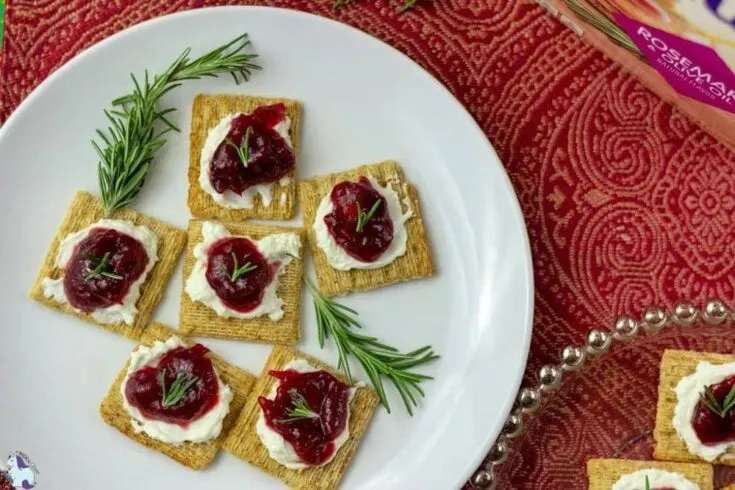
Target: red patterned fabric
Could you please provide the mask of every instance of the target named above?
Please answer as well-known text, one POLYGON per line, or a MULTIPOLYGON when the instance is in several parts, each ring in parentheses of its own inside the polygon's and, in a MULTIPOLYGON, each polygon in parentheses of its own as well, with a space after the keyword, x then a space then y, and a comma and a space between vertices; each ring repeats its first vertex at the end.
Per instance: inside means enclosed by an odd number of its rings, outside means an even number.
MULTIPOLYGON (((230 2, 183 0, 98 1, 78 0, 7 0, 6 35, 0 67, 3 81, 0 91, 0 121, 5 119, 38 83, 82 49, 126 27, 158 15, 208 5, 231 3, 261 3, 310 11, 349 23, 382 39, 412 57, 445 84, 478 120, 503 160, 520 199, 530 236, 535 268, 536 304, 532 350, 526 378, 531 381, 541 365, 557 361, 561 346, 581 343, 588 329, 610 325, 619 312, 639 312, 648 304, 672 305, 680 297, 700 302, 715 296, 731 303, 735 291, 735 155, 655 96, 533 4, 504 0, 421 0, 422 6, 409 14, 397 15, 394 2, 365 0, 333 13, 330 0, 274 0, 266 2, 230 2)), ((606 455, 632 434, 652 427, 658 356, 666 341, 716 350, 733 349, 725 330, 715 328, 702 335, 669 333, 639 348, 637 343, 592 366, 566 387, 542 413, 499 474, 502 489, 586 489, 584 463, 589 455, 606 455), (606 381, 602 391, 592 382, 600 377, 606 381)), ((642 448, 635 457, 650 457, 650 448, 642 448)))

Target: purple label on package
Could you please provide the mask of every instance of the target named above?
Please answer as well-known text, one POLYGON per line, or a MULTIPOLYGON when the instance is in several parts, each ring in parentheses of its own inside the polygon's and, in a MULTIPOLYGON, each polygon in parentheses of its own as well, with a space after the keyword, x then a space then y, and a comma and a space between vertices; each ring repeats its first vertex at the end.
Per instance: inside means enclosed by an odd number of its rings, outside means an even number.
POLYGON ((651 64, 678 93, 728 112, 735 113, 735 74, 715 51, 707 46, 687 40, 629 18, 621 14, 615 14, 615 19, 625 30, 651 64))

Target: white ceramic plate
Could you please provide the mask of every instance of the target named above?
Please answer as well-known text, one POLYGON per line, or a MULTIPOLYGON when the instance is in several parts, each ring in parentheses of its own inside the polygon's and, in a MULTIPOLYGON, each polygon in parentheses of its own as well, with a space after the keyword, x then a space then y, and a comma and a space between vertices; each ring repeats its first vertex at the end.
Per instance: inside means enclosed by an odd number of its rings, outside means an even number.
MULTIPOLYGON (((398 397, 391 394, 393 415, 379 409, 343 482, 343 489, 448 489, 461 486, 480 462, 501 427, 519 384, 528 351, 532 313, 532 269, 525 227, 513 189, 496 154, 470 115, 438 82, 402 54, 355 29, 311 15, 279 9, 238 7, 192 11, 148 22, 118 34, 83 53, 43 82, 0 129, 0 231, 2 339, 0 343, 0 452, 23 449, 40 469, 41 488, 118 489, 284 488, 279 482, 225 453, 206 471, 194 472, 132 442, 104 424, 98 416, 98 405, 134 345, 129 341, 34 303, 26 295, 75 190, 97 191, 96 158, 89 142, 96 128, 106 127, 102 111, 113 98, 130 90, 129 72, 161 71, 188 45, 199 54, 247 31, 264 67, 245 85, 235 86, 230 76, 190 83, 168 96, 163 105, 180 108, 174 119, 185 131, 172 137, 157 159, 136 209, 186 228, 186 179, 191 100, 200 91, 289 96, 303 101, 304 111, 299 177, 304 178, 387 158, 397 159, 418 189, 438 271, 436 277, 350 296, 345 302, 358 310, 368 331, 405 350, 431 343, 443 357, 425 370, 437 379, 426 384, 427 397, 413 418, 406 415, 398 397)), ((205 344, 255 373, 260 371, 270 347, 246 343, 206 340, 205 344)), ((299 347, 333 363, 336 351, 318 349, 312 305, 305 301, 302 319, 304 338, 299 347)), ((182 279, 180 269, 169 285, 165 300, 154 319, 176 326, 182 279)))

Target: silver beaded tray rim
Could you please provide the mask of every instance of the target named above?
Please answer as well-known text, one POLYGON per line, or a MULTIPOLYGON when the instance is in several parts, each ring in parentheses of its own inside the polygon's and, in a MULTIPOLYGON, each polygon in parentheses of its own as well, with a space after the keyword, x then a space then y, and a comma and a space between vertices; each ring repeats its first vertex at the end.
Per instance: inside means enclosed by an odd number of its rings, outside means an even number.
POLYGON ((587 334, 585 347, 569 345, 562 348, 560 363, 544 365, 539 369, 537 384, 522 388, 499 436, 491 448, 486 463, 472 475, 471 484, 476 490, 492 490, 496 488, 495 469, 506 461, 511 450, 512 440, 518 437, 523 431, 525 424, 540 407, 550 393, 558 389, 561 385, 564 373, 578 371, 583 368, 587 357, 598 357, 608 352, 614 342, 628 343, 633 341, 641 329, 649 334, 656 335, 667 325, 690 326, 699 318, 710 325, 719 325, 730 319, 735 319, 735 311, 730 312, 723 301, 716 299, 706 302, 701 310, 689 301, 679 301, 671 312, 659 307, 649 307, 644 310, 639 321, 628 315, 619 316, 610 330, 592 329, 587 334))

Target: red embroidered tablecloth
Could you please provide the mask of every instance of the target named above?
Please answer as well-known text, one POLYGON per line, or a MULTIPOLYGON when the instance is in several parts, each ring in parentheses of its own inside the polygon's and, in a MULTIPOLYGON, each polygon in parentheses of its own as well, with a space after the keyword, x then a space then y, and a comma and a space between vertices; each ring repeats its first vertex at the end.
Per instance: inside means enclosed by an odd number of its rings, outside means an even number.
MULTIPOLYGON (((370 33, 408 54, 446 85, 471 112, 499 152, 519 196, 530 235, 535 268, 536 304, 533 344, 526 379, 531 381, 541 365, 557 361, 561 346, 582 343, 587 329, 610 325, 619 312, 638 312, 649 303, 669 306, 682 297, 699 303, 716 296, 732 304, 735 294, 735 155, 655 96, 533 4, 504 0, 422 0, 418 9, 400 16, 388 0, 363 0, 334 13, 330 0, 274 0, 266 2, 236 2, 189 0, 92 1, 84 0, 7 0, 5 40, 0 65, 0 121, 4 120, 38 83, 81 50, 126 27, 158 15, 215 4, 256 3, 306 10, 341 20, 370 33)), ((658 355, 665 346, 677 345, 731 351, 735 346, 724 329, 680 333, 675 330, 641 346, 630 346, 588 368, 541 413, 499 473, 500 488, 551 489, 587 488, 583 466, 588 456, 608 455, 625 437, 653 424, 658 355)), ((636 457, 650 457, 650 447, 634 450, 636 457)))

